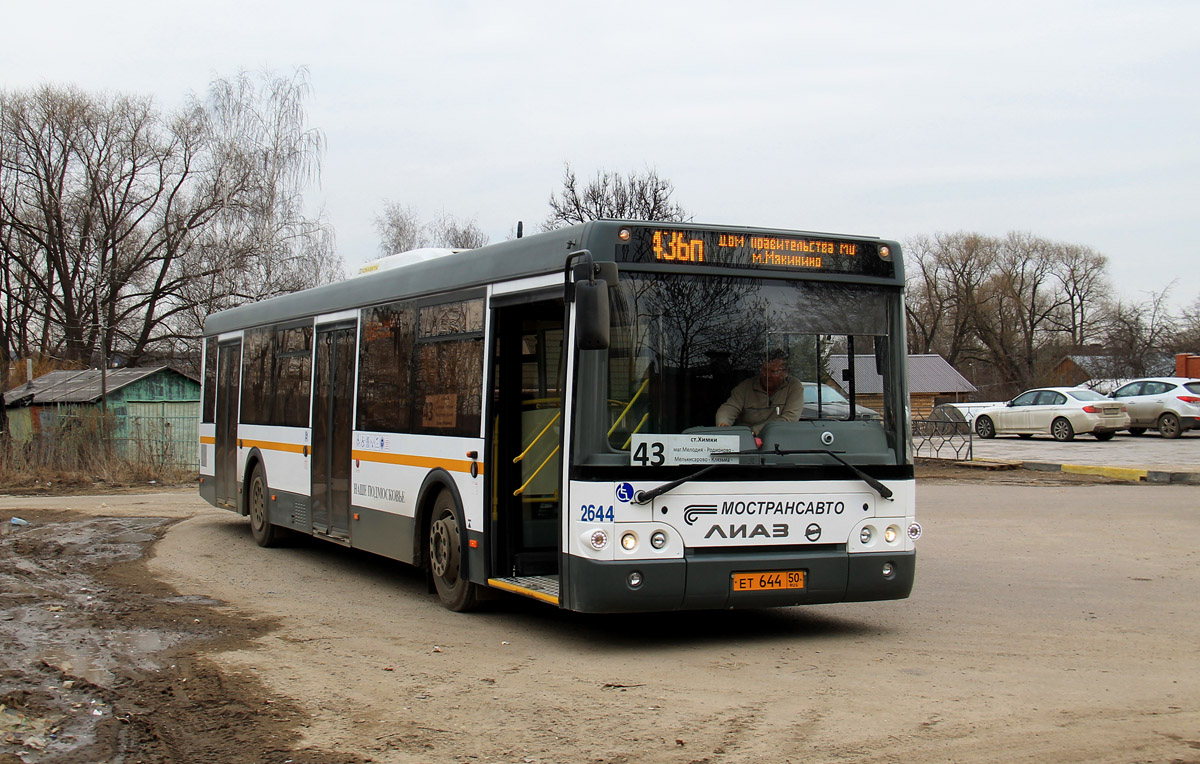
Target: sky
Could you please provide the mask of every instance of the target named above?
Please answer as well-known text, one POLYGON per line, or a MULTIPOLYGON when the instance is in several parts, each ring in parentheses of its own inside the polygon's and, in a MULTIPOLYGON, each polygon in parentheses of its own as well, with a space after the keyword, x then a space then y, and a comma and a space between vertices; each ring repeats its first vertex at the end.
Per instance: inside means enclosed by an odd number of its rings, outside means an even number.
POLYGON ((999 236, 1013 230, 1090 247, 1107 256, 1115 296, 1138 301, 1171 285, 1171 302, 1184 307, 1200 299, 1199 247, 1191 238, 1200 208, 1200 2, 1172 2, 756 2, 546 2, 450 0, 439 2, 211 2, 196 4, 133 1, 36 3, 0 0, 6 33, 0 48, 0 87, 13 91, 49 83, 152 96, 166 110, 241 70, 288 74, 304 66, 310 78, 309 123, 326 137, 320 181, 306 196, 313 209, 323 209, 350 271, 380 255, 375 220, 388 200, 410 206, 426 220, 443 213, 474 220, 494 243, 511 236, 519 220, 531 234, 548 215, 550 195, 561 189, 565 162, 584 180, 599 171, 656 173, 674 183, 674 197, 697 221, 879 236, 894 240, 959 230, 999 236))

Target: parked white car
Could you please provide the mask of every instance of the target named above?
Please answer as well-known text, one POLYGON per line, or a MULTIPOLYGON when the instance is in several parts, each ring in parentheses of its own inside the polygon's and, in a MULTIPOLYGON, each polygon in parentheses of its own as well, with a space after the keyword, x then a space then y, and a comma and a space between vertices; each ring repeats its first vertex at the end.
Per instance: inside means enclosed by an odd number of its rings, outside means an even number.
POLYGON ((1023 438, 1029 438, 1036 434, 1048 434, 1060 441, 1071 441, 1076 434, 1091 433, 1097 440, 1106 441, 1112 439, 1116 431, 1129 428, 1130 418, 1127 407, 1122 403, 1090 390, 1079 388, 1049 387, 1026 391, 1008 403, 977 413, 974 425, 975 432, 981 438, 992 438, 999 434, 1016 434, 1023 438))
POLYGON ((1200 428, 1200 379, 1187 378, 1162 377, 1134 380, 1111 393, 1112 398, 1127 406, 1131 420, 1129 430, 1131 434, 1140 435, 1149 429, 1157 429, 1163 438, 1177 438, 1186 430, 1200 428))
POLYGON ((934 407, 929 418, 936 421, 964 421, 973 426, 976 416, 981 412, 989 409, 1006 405, 1007 401, 995 401, 993 402, 953 402, 940 404, 934 407))

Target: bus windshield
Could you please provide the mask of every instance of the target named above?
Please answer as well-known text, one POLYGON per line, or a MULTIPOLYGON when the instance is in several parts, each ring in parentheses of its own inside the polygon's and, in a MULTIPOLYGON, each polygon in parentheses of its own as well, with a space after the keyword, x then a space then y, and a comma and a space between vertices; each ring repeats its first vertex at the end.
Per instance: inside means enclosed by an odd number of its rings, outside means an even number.
MULTIPOLYGON (((612 298, 612 338, 608 352, 581 353, 577 464, 641 466, 722 462, 710 453, 767 448, 773 451, 823 449, 854 454, 864 464, 898 464, 897 441, 894 392, 888 340, 889 323, 899 306, 899 293, 872 286, 806 281, 681 274, 623 273, 612 298), (684 445, 703 436, 717 438, 716 445, 699 454, 684 445), (649 458, 643 446, 649 439, 667 453, 660 459, 649 458), (835 431, 836 447, 811 439, 826 430, 835 431)), ((786 463, 820 463, 809 454, 788 456, 786 463)))

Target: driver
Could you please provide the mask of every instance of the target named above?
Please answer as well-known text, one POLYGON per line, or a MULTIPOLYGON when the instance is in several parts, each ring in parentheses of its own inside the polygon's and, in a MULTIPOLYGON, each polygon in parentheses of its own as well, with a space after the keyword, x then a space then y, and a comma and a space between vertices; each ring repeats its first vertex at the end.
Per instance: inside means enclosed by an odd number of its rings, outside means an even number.
POLYGON ((774 421, 797 421, 803 408, 803 384, 787 372, 787 352, 781 348, 770 352, 758 376, 748 378, 734 387, 729 398, 716 412, 716 426, 744 425, 749 426, 756 437, 764 424, 774 421))

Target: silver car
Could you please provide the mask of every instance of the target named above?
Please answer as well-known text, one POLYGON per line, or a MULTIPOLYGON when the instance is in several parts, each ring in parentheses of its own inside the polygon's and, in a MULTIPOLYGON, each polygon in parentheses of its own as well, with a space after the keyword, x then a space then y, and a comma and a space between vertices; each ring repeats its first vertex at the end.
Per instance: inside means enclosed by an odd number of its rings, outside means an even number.
POLYGON ((1053 387, 1026 391, 1006 404, 978 413, 974 423, 975 433, 982 438, 991 438, 999 434, 1016 434, 1023 438, 1029 438, 1036 434, 1048 434, 1060 441, 1070 441, 1079 433, 1090 433, 1099 441, 1111 440, 1117 431, 1128 428, 1130 421, 1126 406, 1092 390, 1075 388, 1053 387))
POLYGON ((1149 429, 1156 429, 1163 438, 1177 438, 1186 430, 1200 428, 1200 379, 1171 377, 1137 379, 1112 392, 1111 397, 1127 406, 1131 418, 1129 432, 1134 435, 1141 435, 1149 429))
MULTIPOLYGON (((850 410, 850 402, 842 393, 827 384, 818 385, 812 382, 803 382, 804 394, 803 408, 799 419, 848 419, 850 410)), ((855 418, 862 420, 881 420, 880 414, 872 409, 855 404, 855 418)))

